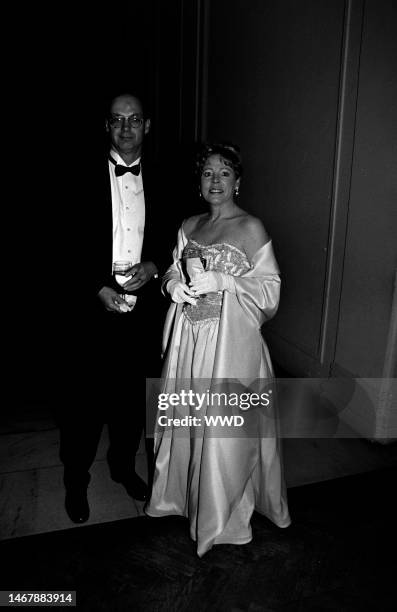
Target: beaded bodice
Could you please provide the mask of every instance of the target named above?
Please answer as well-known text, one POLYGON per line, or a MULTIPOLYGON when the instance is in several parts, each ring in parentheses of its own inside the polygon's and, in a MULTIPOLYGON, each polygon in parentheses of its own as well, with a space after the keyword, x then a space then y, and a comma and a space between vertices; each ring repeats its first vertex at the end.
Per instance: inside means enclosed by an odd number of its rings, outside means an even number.
MULTIPOLYGON (((251 266, 245 253, 237 247, 227 243, 216 243, 208 245, 203 245, 190 238, 184 249, 182 257, 186 274, 186 259, 199 257, 206 271, 215 271, 236 276, 240 276, 251 268, 251 266)), ((198 297, 196 305, 184 303, 184 315, 193 323, 198 321, 215 320, 219 319, 222 305, 223 291, 212 292, 198 297)), ((186 275, 189 282, 188 275, 186 275)))

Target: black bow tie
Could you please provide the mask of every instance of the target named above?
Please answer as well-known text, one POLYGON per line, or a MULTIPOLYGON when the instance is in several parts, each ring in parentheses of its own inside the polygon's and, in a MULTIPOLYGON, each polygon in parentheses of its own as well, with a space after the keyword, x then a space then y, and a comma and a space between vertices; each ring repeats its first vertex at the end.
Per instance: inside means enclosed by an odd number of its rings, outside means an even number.
POLYGON ((128 172, 131 172, 133 175, 138 176, 140 172, 140 164, 135 165, 129 167, 118 164, 116 164, 115 167, 115 173, 116 177, 122 176, 128 172))
POLYGON ((111 162, 115 167, 115 173, 116 177, 123 176, 125 173, 130 172, 136 176, 138 176, 140 172, 140 163, 137 164, 133 166, 129 166, 129 167, 121 165, 116 162, 111 155, 109 155, 109 159, 111 162))

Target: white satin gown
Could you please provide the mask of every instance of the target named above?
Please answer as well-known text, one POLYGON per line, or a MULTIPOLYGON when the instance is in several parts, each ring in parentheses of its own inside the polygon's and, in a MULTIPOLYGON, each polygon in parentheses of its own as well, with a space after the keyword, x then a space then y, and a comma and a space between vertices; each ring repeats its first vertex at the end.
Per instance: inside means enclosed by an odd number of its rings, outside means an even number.
MULTIPOLYGON (((280 527, 287 527, 290 523, 277 428, 275 407, 272 412, 256 421, 255 432, 222 435, 211 427, 158 427, 155 436, 155 473, 151 499, 145 511, 149 516, 181 515, 189 518, 191 538, 197 542, 197 554, 202 557, 215 543, 244 544, 252 539, 250 519, 254 509, 263 514, 280 527)), ((273 375, 269 354, 260 330, 261 324, 275 314, 278 305, 280 281, 271 242, 260 249, 251 263, 238 247, 227 243, 202 245, 186 237, 181 227, 178 236, 178 244, 174 251, 174 262, 166 274, 165 281, 171 278, 185 279, 183 261, 191 249, 200 250, 201 257, 206 261, 206 269, 234 275, 236 293, 221 292, 208 294, 198 300, 196 306, 186 304, 172 305, 166 321, 164 344, 166 356, 163 372, 163 392, 178 393, 183 389, 205 390, 212 387, 219 388, 219 380, 259 381, 269 381, 273 375)), ((204 404, 198 412, 194 407, 185 409, 189 415, 211 414, 211 406, 204 404)), ((181 409, 167 409, 167 415, 181 415, 181 409)))

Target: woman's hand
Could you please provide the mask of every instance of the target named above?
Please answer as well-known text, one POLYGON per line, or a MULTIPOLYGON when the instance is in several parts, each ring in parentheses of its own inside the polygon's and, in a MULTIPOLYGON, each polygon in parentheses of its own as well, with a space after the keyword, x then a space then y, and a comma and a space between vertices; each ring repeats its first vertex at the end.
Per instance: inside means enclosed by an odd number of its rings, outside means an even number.
POLYGON ((190 283, 190 287, 193 292, 193 295, 200 295, 208 293, 226 290, 232 293, 235 293, 235 285, 233 277, 234 276, 214 271, 208 271, 200 274, 192 281, 190 283))
POLYGON ((166 290, 170 295, 172 300, 176 303, 180 303, 187 302, 193 305, 196 305, 196 299, 192 296, 194 295, 192 291, 184 282, 174 279, 170 279, 166 285, 166 290))

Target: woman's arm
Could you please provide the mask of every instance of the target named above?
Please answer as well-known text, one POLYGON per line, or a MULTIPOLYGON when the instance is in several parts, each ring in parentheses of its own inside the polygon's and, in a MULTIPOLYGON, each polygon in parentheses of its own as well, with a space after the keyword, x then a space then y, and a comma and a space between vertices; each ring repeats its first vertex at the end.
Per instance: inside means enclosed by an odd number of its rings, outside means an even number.
POLYGON ((182 268, 182 253, 187 243, 187 239, 184 230, 184 222, 178 232, 177 244, 173 252, 173 262, 166 272, 162 280, 162 290, 163 294, 168 293, 173 301, 177 303, 187 302, 195 305, 196 303, 193 293, 186 283, 185 277, 182 268))
POLYGON ((183 223, 178 232, 177 239, 177 243, 174 248, 172 256, 173 262, 169 267, 165 273, 162 279, 162 289, 164 293, 164 288, 168 281, 172 279, 183 281, 185 280, 182 269, 181 260, 184 247, 186 245, 187 241, 183 228, 183 223))

